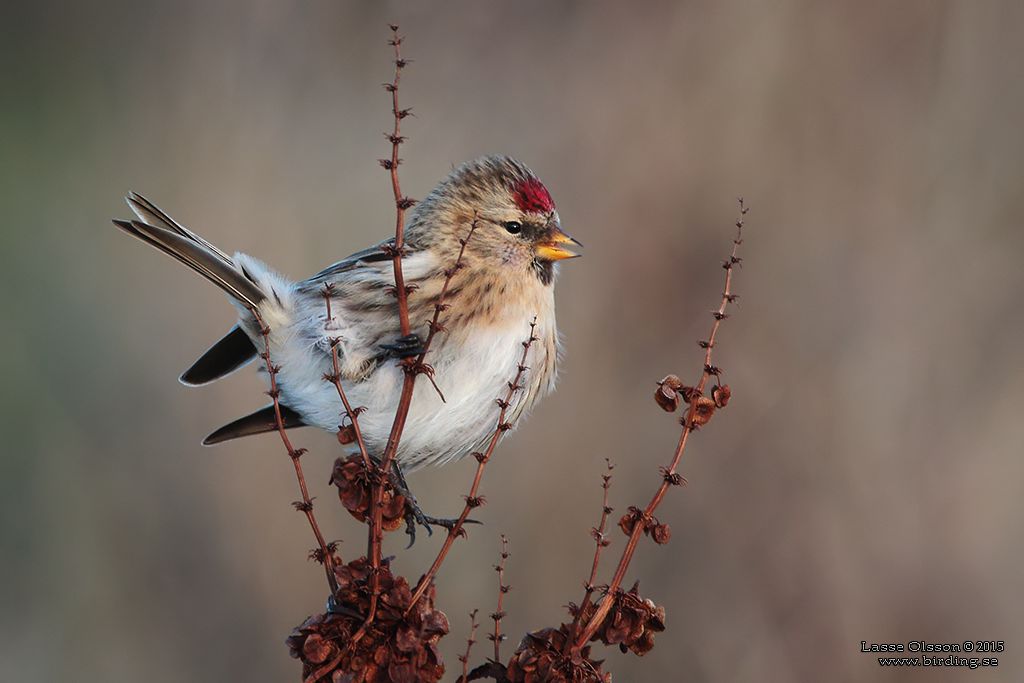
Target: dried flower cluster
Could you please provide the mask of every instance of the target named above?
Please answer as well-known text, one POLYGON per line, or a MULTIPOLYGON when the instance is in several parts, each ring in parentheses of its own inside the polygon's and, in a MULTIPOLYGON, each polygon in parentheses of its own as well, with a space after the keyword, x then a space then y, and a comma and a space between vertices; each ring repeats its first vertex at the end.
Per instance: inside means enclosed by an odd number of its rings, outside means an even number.
MULTIPOLYGON (((650 651, 654 644, 654 633, 665 631, 665 609, 649 599, 640 597, 637 583, 627 592, 617 591, 612 601, 612 606, 608 616, 590 640, 598 640, 607 645, 618 645, 623 653, 630 651, 641 656, 650 651)), ((590 604, 581 616, 583 622, 593 617, 594 606, 590 604)), ((576 607, 571 607, 572 614, 576 617, 576 607)))
POLYGON ((627 536, 633 533, 634 527, 638 524, 642 525, 644 533, 649 536, 658 544, 667 544, 671 537, 671 531, 668 525, 660 522, 656 517, 647 513, 635 506, 630 506, 627 513, 620 518, 619 527, 627 536))
MULTIPOLYGON (((366 522, 370 517, 373 488, 380 476, 378 468, 368 468, 360 452, 345 458, 338 458, 335 463, 330 483, 337 487, 340 501, 345 509, 360 522, 366 522)), ((392 531, 401 526, 405 516, 407 504, 406 498, 397 492, 389 482, 378 483, 384 489, 381 501, 382 507, 382 528, 386 531, 392 531)))
POLYGON ((346 608, 343 612, 330 612, 309 617, 287 640, 291 656, 303 662, 303 680, 326 680, 335 683, 431 683, 440 680, 445 670, 436 644, 449 630, 449 623, 444 613, 434 608, 435 591, 432 587, 413 605, 411 585, 402 577, 394 577, 386 561, 378 571, 376 615, 371 627, 365 629, 362 615, 369 614, 374 588, 370 579, 373 569, 366 557, 336 567, 337 589, 335 600, 346 608))
MULTIPOLYGON (((682 422, 685 426, 688 420, 690 428, 696 428, 708 423, 718 407, 723 409, 728 403, 731 397, 731 390, 728 385, 717 384, 712 390, 712 397, 704 396, 701 389, 683 384, 678 376, 670 374, 659 381, 654 396, 656 402, 667 412, 675 412, 682 401, 693 407, 692 414, 683 417, 682 422)), ((712 369, 720 372, 719 368, 712 369)))
POLYGON ((527 634, 513 655, 505 672, 506 680, 510 683, 611 683, 611 674, 602 670, 602 662, 591 659, 589 645, 577 651, 566 653, 566 646, 572 643, 569 625, 564 624, 557 629, 549 628, 527 634))

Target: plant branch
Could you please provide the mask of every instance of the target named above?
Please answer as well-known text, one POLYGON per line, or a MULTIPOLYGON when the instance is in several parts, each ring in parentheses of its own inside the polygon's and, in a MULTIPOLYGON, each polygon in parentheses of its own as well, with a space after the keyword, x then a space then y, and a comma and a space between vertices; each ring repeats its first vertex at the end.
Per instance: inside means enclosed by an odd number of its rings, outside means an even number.
MULTIPOLYGON (((358 422, 358 415, 365 409, 361 407, 352 408, 341 381, 341 374, 338 347, 341 341, 341 337, 330 337, 330 341, 332 361, 332 372, 324 375, 323 379, 334 385, 344 408, 344 416, 349 419, 353 431, 353 435, 358 447, 364 463, 369 469, 372 465, 368 450, 358 422)), ((325 324, 326 328, 333 321, 331 299, 334 287, 333 283, 326 283, 322 292, 325 302, 327 318, 325 324)), ((339 441, 342 428, 343 425, 339 425, 339 441)))
POLYGON ((392 146, 390 159, 381 163, 389 171, 396 209, 395 242, 393 248, 392 261, 396 286, 395 293, 398 303, 400 326, 402 336, 408 336, 411 331, 408 309, 408 298, 409 290, 405 285, 401 262, 404 250, 404 224, 405 210, 411 206, 414 201, 402 195, 398 172, 401 161, 399 157, 399 147, 406 140, 401 134, 401 120, 410 114, 409 110, 399 110, 399 86, 402 69, 409 63, 401 55, 401 45, 403 38, 399 33, 397 25, 391 25, 392 37, 389 43, 394 48, 394 63, 395 67, 393 80, 384 86, 392 97, 393 128, 391 134, 386 134, 392 146))
MULTIPOLYGON (((433 375, 433 369, 423 361, 436 335, 444 327, 439 322, 440 315, 447 307, 445 301, 452 278, 461 268, 466 245, 477 227, 475 216, 467 236, 463 239, 457 259, 446 275, 421 353, 417 356, 403 361, 404 378, 394 419, 379 465, 376 469, 371 494, 371 509, 368 537, 368 556, 371 566, 371 599, 369 613, 362 627, 353 637, 352 642, 357 642, 365 633, 375 616, 380 587, 381 560, 383 536, 382 515, 384 487, 396 455, 411 404, 416 378, 421 374, 433 375)), ((395 243, 393 247, 393 265, 395 276, 395 290, 400 326, 403 336, 410 334, 408 296, 415 287, 405 285, 401 261, 404 250, 404 230, 405 210, 413 205, 413 201, 401 193, 397 169, 401 161, 398 156, 398 146, 405 141, 400 132, 400 121, 411 113, 408 109, 399 109, 398 92, 401 72, 408 62, 401 55, 400 48, 402 40, 396 25, 391 25, 392 39, 388 42, 394 47, 395 69, 393 81, 384 87, 392 94, 393 133, 388 137, 392 144, 392 157, 381 162, 390 174, 396 205, 395 243)))
POLYGON ((508 383, 508 390, 504 398, 499 398, 495 400, 500 409, 498 420, 485 451, 473 454, 478 463, 473 481, 462 511, 454 524, 449 530, 444 542, 432 565, 419 581, 407 611, 412 609, 433 580, 448 554, 457 537, 464 534, 463 527, 472 509, 483 505, 485 501, 478 493, 484 470, 494 451, 502 435, 511 428, 512 424, 506 421, 506 414, 516 393, 522 390, 522 379, 528 369, 525 364, 531 346, 538 339, 535 334, 537 322, 536 317, 530 322, 530 333, 528 338, 522 342, 523 350, 517 366, 517 371, 512 381, 508 383))
POLYGON ((506 536, 501 535, 502 549, 499 564, 494 567, 498 575, 498 594, 496 611, 490 615, 494 623, 494 630, 488 637, 494 644, 494 654, 493 661, 497 663, 501 662, 500 650, 501 644, 508 637, 501 633, 501 622, 505 614, 503 608, 504 598, 511 588, 504 583, 504 572, 509 555, 508 548, 508 540, 506 536))
POLYGON ((251 309, 259 327, 264 344, 264 351, 260 355, 264 361, 270 382, 270 390, 266 393, 272 398, 276 429, 285 447, 293 465, 302 498, 293 505, 304 513, 317 541, 318 547, 314 555, 324 566, 332 596, 338 591, 334 569, 334 545, 326 542, 313 512, 313 499, 310 497, 300 460, 306 449, 296 449, 292 444, 285 429, 280 402, 280 393, 276 378, 281 369, 272 362, 269 336, 270 330, 257 310, 251 309))
MULTIPOLYGON (((392 147, 390 159, 381 160, 381 165, 389 171, 396 209, 395 240, 390 250, 395 282, 394 294, 396 298, 401 335, 408 336, 411 332, 408 308, 408 297, 410 290, 405 283, 402 264, 405 249, 404 234, 405 212, 414 201, 402 195, 398 174, 399 158, 399 147, 406 140, 401 134, 401 121, 408 113, 400 110, 398 97, 401 72, 407 63, 401 56, 401 38, 397 25, 390 25, 392 37, 389 42, 394 51, 394 79, 383 87, 392 95, 393 130, 388 136, 392 147)), ((374 619, 380 590, 380 578, 383 535, 382 514, 384 486, 407 417, 416 375, 409 363, 403 363, 405 373, 401 395, 393 424, 380 466, 375 472, 371 495, 371 504, 367 554, 371 565, 371 600, 369 612, 363 625, 353 637, 352 644, 358 642, 374 619)))
POLYGON ((594 592, 596 588, 595 583, 597 577, 602 550, 610 544, 606 536, 607 521, 613 509, 609 504, 609 497, 610 487, 614 466, 610 460, 606 459, 607 472, 602 477, 603 502, 599 525, 591 529, 591 534, 595 541, 595 550, 590 574, 585 586, 585 596, 578 609, 573 624, 573 633, 577 631, 581 617, 589 606, 594 592))
POLYGON ((458 656, 459 661, 462 663, 462 674, 456 683, 467 683, 469 679, 469 662, 473 646, 476 642, 475 638, 478 626, 476 619, 478 611, 474 609, 470 614, 471 622, 470 634, 467 639, 467 644, 464 654, 458 656))
MULTIPOLYGON (((729 304, 734 303, 737 297, 732 292, 732 279, 734 268, 742 262, 737 255, 739 247, 742 243, 742 231, 748 208, 744 206, 743 198, 739 198, 739 216, 735 224, 736 231, 730 256, 722 265, 726 272, 723 292, 719 307, 712 315, 714 319, 708 338, 699 343, 705 351, 703 372, 694 393, 695 397, 701 397, 711 378, 718 378, 722 371, 712 364, 712 353, 721 323, 727 316, 726 311, 729 304)), ((621 585, 645 528, 644 522, 638 520, 633 527, 605 597, 583 629, 575 638, 574 649, 582 648, 600 627, 612 607, 614 597, 621 585)), ((670 464, 662 472, 662 482, 643 512, 643 519, 650 519, 653 513, 663 500, 670 486, 677 485, 683 480, 676 471, 685 451, 690 435, 707 420, 699 418, 699 399, 689 401, 689 407, 682 421, 683 428, 670 464)))

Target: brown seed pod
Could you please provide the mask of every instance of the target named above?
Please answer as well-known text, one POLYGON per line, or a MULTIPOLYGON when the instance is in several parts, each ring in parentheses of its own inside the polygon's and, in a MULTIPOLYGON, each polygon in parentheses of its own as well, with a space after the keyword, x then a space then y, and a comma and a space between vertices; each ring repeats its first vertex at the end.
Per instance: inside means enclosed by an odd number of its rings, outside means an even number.
POLYGON ((621 517, 619 521, 619 528, 627 535, 631 535, 636 524, 643 521, 644 513, 637 506, 630 506, 626 514, 621 517))
POLYGON ((360 641, 353 640, 370 608, 371 587, 375 571, 365 557, 335 567, 338 589, 333 598, 334 611, 312 616, 295 629, 287 641, 291 656, 302 661, 304 681, 316 671, 319 681, 359 681, 363 683, 437 683, 445 673, 436 643, 450 630, 446 615, 434 607, 435 591, 432 585, 415 605, 411 605, 412 590, 405 578, 394 576, 386 562, 377 570, 380 592, 374 627, 366 631, 360 641))
POLYGON ((622 652, 631 651, 641 656, 647 653, 654 646, 654 634, 665 630, 665 610, 648 599, 642 598, 638 593, 638 589, 635 585, 630 591, 617 593, 614 598, 614 603, 610 613, 592 639, 597 640, 609 645, 619 645, 622 652))
POLYGON ((666 376, 658 382, 658 387, 654 395, 655 400, 661 408, 667 412, 674 412, 678 409, 680 402, 679 390, 682 386, 681 380, 676 376, 671 374, 666 376))
POLYGON ((731 397, 731 390, 728 384, 723 385, 719 385, 714 388, 712 392, 712 397, 717 407, 723 408, 728 404, 731 397))
POLYGON ((337 434, 337 440, 342 445, 347 445, 353 443, 355 440, 355 431, 351 424, 340 427, 337 434))
MULTIPOLYGON (((581 681, 600 683, 611 683, 611 674, 602 670, 602 662, 591 658, 589 645, 581 648, 578 653, 566 654, 566 644, 571 643, 570 626, 563 623, 558 629, 549 628, 527 634, 513 655, 506 670, 501 672, 500 664, 494 680, 504 680, 510 683, 575 683, 581 681)), ((487 671, 489 666, 485 665, 480 670, 487 671)), ((470 680, 475 678, 471 673, 470 680)))
POLYGON ((694 387, 688 386, 684 386, 680 388, 679 392, 682 396, 684 401, 688 403, 692 403, 697 398, 701 396, 701 393, 694 387))
POLYGON ((694 409, 692 419, 693 423, 697 426, 702 426, 709 422, 715 411, 716 407, 715 401, 708 397, 700 396, 693 403, 694 409))
MULTIPOLYGON (((340 501, 353 517, 362 522, 366 522, 370 515, 372 495, 372 474, 366 470, 366 466, 360 454, 356 453, 344 459, 337 458, 330 482, 337 487, 340 501)), ((383 493, 382 528, 388 532, 400 527, 404 520, 406 501, 405 497, 400 495, 390 486, 386 485, 383 493)))

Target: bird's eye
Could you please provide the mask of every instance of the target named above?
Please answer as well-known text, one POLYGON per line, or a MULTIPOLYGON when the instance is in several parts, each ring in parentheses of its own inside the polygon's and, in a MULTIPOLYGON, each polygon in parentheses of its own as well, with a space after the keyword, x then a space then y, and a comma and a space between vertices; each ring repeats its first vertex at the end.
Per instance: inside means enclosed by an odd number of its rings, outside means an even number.
POLYGON ((517 221, 508 221, 503 223, 503 227, 507 230, 506 231, 513 235, 518 234, 522 231, 522 224, 517 221))

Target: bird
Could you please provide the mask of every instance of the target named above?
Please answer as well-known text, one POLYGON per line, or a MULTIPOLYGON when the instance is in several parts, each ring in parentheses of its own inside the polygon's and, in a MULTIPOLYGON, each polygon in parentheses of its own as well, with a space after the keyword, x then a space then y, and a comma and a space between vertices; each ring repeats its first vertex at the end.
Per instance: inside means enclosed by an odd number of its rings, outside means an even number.
MULTIPOLYGON (((222 289, 237 311, 237 323, 179 377, 182 383, 195 388, 221 379, 261 356, 266 342, 274 367, 284 428, 311 426, 335 433, 342 429, 344 408, 335 386, 323 379, 333 373, 332 347, 337 347, 341 384, 351 405, 364 408, 357 419, 369 455, 379 460, 384 452, 405 376, 400 360, 420 352, 447 276, 451 277, 444 300, 443 330, 434 337, 426 360, 433 369, 432 382, 416 382, 403 436, 394 456, 396 475, 407 492, 405 475, 424 467, 446 465, 482 448, 495 430, 494 401, 505 394, 518 366, 531 323, 536 341, 527 348, 526 376, 507 409, 508 422, 514 423, 554 389, 561 347, 556 323, 554 290, 559 262, 579 255, 569 245, 583 246, 562 229, 559 214, 548 189, 531 169, 514 158, 491 154, 455 167, 424 199, 413 206, 406 221, 401 262, 406 285, 411 335, 402 336, 394 287, 394 237, 357 252, 300 281, 289 279, 253 256, 238 252, 230 255, 182 225, 144 197, 131 191, 125 198, 136 219, 112 221, 122 231, 171 256, 222 289), (460 266, 451 271, 461 252, 460 266)), ((277 429, 273 403, 214 430, 202 442, 208 446, 277 429)), ((424 515, 409 492, 418 522, 427 526, 451 522, 424 515)), ((265 362, 258 371, 269 380, 265 362)))

